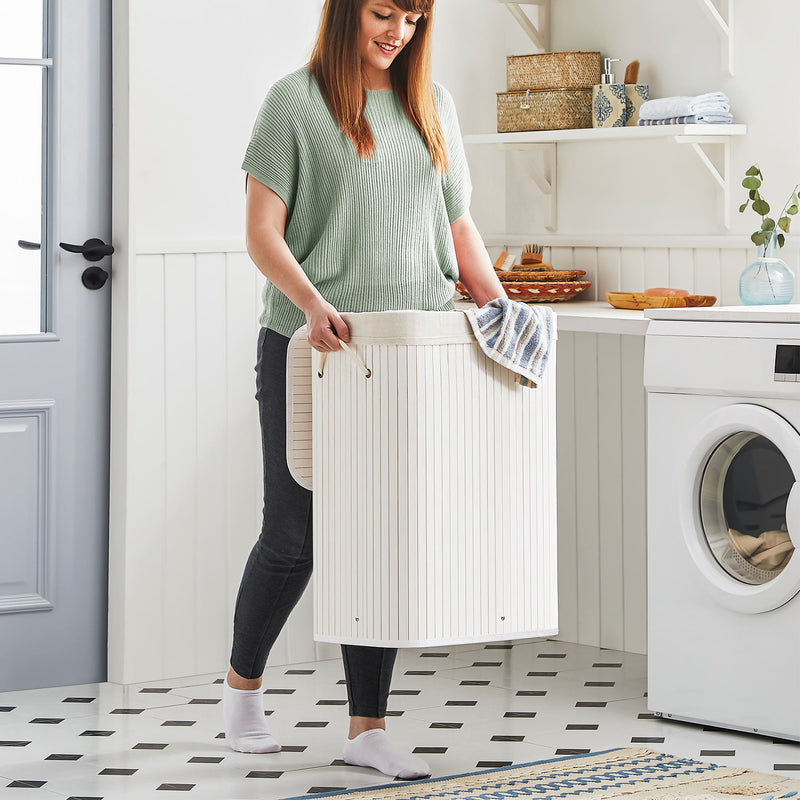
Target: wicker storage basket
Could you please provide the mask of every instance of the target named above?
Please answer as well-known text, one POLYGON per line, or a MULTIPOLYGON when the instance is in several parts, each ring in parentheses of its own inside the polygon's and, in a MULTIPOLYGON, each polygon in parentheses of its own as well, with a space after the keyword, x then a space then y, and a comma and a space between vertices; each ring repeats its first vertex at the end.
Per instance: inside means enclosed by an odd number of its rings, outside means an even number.
POLYGON ((562 88, 589 88, 600 83, 602 69, 600 52, 563 51, 529 55, 511 56, 507 57, 507 86, 509 91, 562 88))
POLYGON ((561 89, 557 90, 510 92, 497 93, 497 131, 501 133, 506 132, 587 128, 592 127, 592 89, 561 89))

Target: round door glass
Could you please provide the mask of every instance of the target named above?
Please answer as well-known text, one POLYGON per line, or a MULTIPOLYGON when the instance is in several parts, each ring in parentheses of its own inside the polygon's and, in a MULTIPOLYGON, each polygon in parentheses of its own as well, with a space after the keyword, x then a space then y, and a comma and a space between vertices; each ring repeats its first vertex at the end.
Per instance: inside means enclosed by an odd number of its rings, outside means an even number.
POLYGON ((705 467, 700 490, 700 514, 707 543, 716 560, 732 577, 750 585, 766 583, 778 576, 788 563, 794 551, 786 523, 787 499, 796 479, 783 453, 768 438, 752 432, 740 432, 726 439, 714 450, 705 467))

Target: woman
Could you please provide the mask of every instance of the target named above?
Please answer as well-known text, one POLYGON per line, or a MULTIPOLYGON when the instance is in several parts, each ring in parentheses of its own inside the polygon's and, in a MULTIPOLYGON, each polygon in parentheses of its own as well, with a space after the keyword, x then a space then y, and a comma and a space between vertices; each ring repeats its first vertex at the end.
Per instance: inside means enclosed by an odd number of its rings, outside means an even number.
MULTIPOLYGON (((454 284, 459 275, 479 305, 505 295, 468 211, 471 187, 452 98, 430 76, 431 18, 434 0, 326 0, 316 44, 309 65, 281 79, 271 88, 260 110, 243 164, 247 174, 247 244, 252 259, 267 278, 258 348, 257 387, 263 443, 265 500, 262 532, 245 569, 236 605, 231 665, 224 687, 226 735, 230 747, 241 752, 275 752, 281 747, 268 731, 262 705, 261 677, 270 649, 309 581, 312 567, 311 495, 289 475, 285 450, 285 376, 288 339, 305 322, 310 343, 318 351, 336 351, 350 335, 340 313, 398 309, 451 310, 454 284)), ((385 713, 396 649, 342 645, 351 724, 343 761, 406 779, 425 777, 431 770, 422 759, 392 744, 385 732, 385 713)))

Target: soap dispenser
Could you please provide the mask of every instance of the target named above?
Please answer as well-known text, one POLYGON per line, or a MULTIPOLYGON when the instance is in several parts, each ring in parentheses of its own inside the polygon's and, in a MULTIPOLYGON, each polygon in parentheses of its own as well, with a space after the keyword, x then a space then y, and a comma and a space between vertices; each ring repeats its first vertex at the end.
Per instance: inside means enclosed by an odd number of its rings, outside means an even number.
POLYGON ((607 57, 604 60, 604 71, 601 77, 601 83, 592 87, 592 125, 596 128, 621 127, 625 125, 626 119, 626 103, 625 86, 621 83, 615 83, 614 76, 612 72, 612 63, 620 60, 607 57))

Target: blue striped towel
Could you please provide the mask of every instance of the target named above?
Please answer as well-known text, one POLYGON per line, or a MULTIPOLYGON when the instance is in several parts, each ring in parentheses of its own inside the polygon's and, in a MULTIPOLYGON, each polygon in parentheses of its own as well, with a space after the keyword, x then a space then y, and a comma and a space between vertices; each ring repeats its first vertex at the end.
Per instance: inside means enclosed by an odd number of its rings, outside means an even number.
POLYGON ((701 114, 655 119, 647 119, 641 118, 637 121, 639 126, 672 125, 699 124, 732 124, 733 118, 730 113, 721 113, 717 114, 701 114))
POLYGON ((552 344, 556 338, 555 314, 548 307, 536 307, 498 297, 480 308, 470 309, 465 312, 481 349, 488 357, 519 375, 518 381, 522 386, 535 387, 541 379, 552 344))

